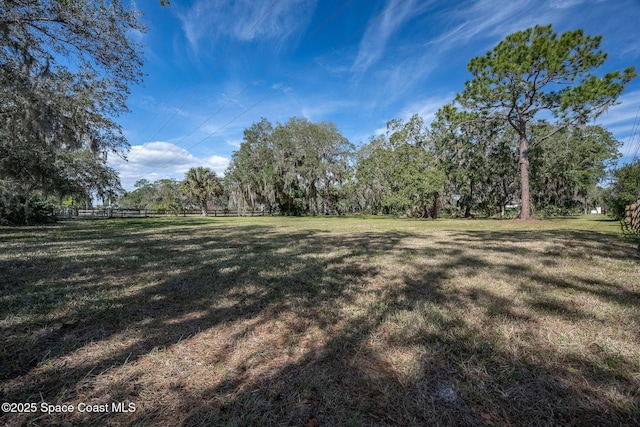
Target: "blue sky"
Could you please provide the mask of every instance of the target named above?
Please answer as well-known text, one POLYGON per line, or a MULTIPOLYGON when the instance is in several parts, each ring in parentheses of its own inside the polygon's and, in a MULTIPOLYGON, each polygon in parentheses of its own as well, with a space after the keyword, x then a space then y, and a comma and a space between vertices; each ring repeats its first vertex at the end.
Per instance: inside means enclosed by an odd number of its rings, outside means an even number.
MULTIPOLYGON (((156 0, 138 0, 136 5, 150 31, 134 35, 144 47, 146 76, 143 85, 133 87, 128 103, 132 112, 118 118, 131 145, 127 163, 112 154, 109 162, 120 174, 124 188, 131 191, 137 179, 183 178, 190 166, 208 166, 222 176, 232 154, 243 140, 243 130, 264 116, 274 124, 295 116, 315 121, 333 121, 351 142, 358 145, 385 129, 386 122, 394 118, 407 119, 417 112, 429 123, 435 112, 464 88, 464 82, 472 77, 465 68, 471 58, 484 54, 510 33, 536 25, 553 24, 556 33, 583 28, 588 35, 603 35, 602 49, 610 55, 601 72, 640 65, 640 2, 636 0, 544 0, 538 1, 504 0, 435 1, 423 0, 191 0, 172 0, 170 7, 161 7, 156 0)), ((634 80, 620 100, 621 104, 613 107, 598 120, 623 142, 624 162, 632 159, 638 140, 636 120, 640 109, 640 79, 634 80)))

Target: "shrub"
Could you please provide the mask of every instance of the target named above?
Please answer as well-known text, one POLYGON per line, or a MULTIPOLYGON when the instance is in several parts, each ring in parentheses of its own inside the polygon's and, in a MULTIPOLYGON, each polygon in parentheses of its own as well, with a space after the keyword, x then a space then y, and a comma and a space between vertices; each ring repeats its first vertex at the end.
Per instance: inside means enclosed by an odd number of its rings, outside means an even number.
POLYGON ((0 189, 0 224, 7 225, 22 225, 45 224, 55 222, 56 216, 55 212, 56 208, 55 204, 48 198, 38 192, 33 192, 21 193, 0 189))

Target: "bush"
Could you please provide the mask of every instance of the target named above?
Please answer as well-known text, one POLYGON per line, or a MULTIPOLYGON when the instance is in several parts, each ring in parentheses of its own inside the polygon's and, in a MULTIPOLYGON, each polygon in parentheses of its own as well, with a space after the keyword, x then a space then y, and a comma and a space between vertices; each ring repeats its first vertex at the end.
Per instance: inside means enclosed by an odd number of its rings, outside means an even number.
POLYGON ((625 213, 626 207, 637 202, 637 197, 633 194, 629 193, 615 194, 609 193, 604 200, 609 212, 609 215, 618 220, 625 218, 625 213))
POLYGON ((52 201, 39 192, 21 193, 3 190, 0 190, 0 224, 7 225, 22 225, 45 224, 55 222, 56 218, 56 206, 52 201))
POLYGON ((580 215, 584 212, 583 207, 576 203, 568 204, 566 206, 558 206, 551 204, 545 205, 537 209, 536 210, 536 216, 544 218, 546 217, 569 216, 573 216, 580 215))
POLYGON ((487 217, 491 217, 499 213, 499 207, 498 207, 492 202, 486 201, 482 201, 484 202, 479 203, 477 207, 477 208, 482 214, 483 215, 487 217))
POLYGON ((634 163, 625 165, 613 173, 614 177, 614 183, 606 190, 605 197, 605 203, 610 215, 617 219, 622 219, 625 215, 625 207, 634 203, 640 198, 640 159, 634 163))

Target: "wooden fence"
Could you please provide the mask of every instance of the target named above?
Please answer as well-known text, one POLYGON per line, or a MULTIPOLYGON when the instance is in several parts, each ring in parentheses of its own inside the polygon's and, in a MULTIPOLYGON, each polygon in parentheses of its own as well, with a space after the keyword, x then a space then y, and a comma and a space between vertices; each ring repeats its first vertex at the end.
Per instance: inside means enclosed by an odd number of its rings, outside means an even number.
POLYGON ((635 232, 640 233, 640 198, 635 204, 630 205, 625 208, 625 220, 629 223, 631 227, 635 232))
MULTIPOLYGON (((58 218, 80 219, 101 218, 137 218, 167 216, 201 216, 201 210, 181 210, 176 212, 172 212, 168 210, 128 209, 119 208, 115 209, 105 208, 107 209, 62 209, 58 211, 58 218)), ((218 209, 213 209, 208 211, 208 215, 216 217, 243 216, 264 216, 270 213, 257 210, 240 210, 218 209)))

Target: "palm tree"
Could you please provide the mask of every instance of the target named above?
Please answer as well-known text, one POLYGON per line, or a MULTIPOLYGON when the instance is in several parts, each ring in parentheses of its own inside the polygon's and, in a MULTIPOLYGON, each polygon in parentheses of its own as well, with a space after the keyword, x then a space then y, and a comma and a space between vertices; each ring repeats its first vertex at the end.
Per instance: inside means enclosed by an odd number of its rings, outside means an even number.
POLYGON ((186 196, 197 200, 200 205, 202 217, 208 215, 207 207, 208 201, 215 197, 221 196, 223 191, 220 180, 216 175, 216 173, 208 168, 202 167, 196 167, 190 169, 186 174, 185 178, 181 185, 181 189, 186 196))

